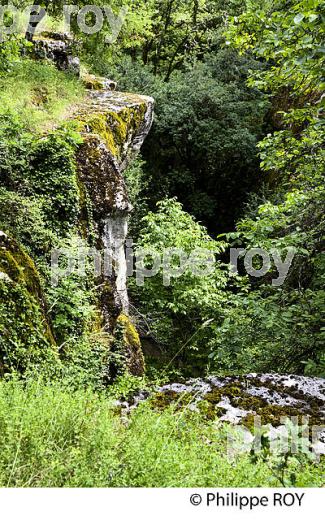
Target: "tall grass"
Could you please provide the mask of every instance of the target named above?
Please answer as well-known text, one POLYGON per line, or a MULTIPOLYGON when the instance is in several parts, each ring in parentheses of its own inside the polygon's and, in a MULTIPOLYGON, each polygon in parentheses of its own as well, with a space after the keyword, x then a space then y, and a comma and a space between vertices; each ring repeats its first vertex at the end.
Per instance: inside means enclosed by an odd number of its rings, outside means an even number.
MULTIPOLYGON (((260 486, 279 485, 266 464, 260 462, 252 465, 248 455, 237 456, 234 460, 228 460, 226 454, 226 428, 203 422, 198 414, 177 413, 171 408, 159 413, 149 409, 148 405, 142 406, 128 418, 121 418, 105 395, 98 395, 89 390, 72 391, 58 383, 44 384, 40 381, 33 381, 27 384, 18 381, 0 382, 0 486, 18 487, 133 487, 242 486, 260 486)), ((325 465, 319 464, 294 467, 298 486, 321 486, 325 465)))
POLYGON ((83 99, 85 92, 81 82, 76 78, 63 72, 56 70, 52 64, 44 62, 38 62, 27 59, 24 59, 13 64, 11 71, 4 76, 0 76, 0 113, 7 111, 15 112, 26 124, 26 129, 32 131, 51 128, 61 121, 69 108, 83 99))

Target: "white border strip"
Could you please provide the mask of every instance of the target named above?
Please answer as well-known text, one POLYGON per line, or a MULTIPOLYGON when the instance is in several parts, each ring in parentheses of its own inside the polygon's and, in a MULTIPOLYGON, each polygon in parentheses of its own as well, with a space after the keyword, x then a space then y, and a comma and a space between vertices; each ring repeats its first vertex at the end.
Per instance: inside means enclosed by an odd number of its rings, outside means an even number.
POLYGON ((247 489, 241 488, 205 489, 196 489, 0 489, 0 518, 14 520, 74 520, 113 519, 113 518, 150 520, 164 518, 165 520, 214 518, 230 520, 243 519, 279 518, 292 519, 306 518, 307 514, 315 512, 320 516, 325 504, 325 489, 301 488, 251 488, 247 489), (246 502, 245 496, 253 504, 259 501, 251 510, 249 506, 238 508, 239 500, 246 502), (200 505, 191 505, 193 494, 192 502, 203 500, 200 505), (228 505, 222 505, 223 499, 228 500, 228 505), (219 507, 216 502, 214 497, 219 497, 219 507), (207 507, 207 499, 211 504, 207 507), (302 497, 299 502, 298 497, 302 497))

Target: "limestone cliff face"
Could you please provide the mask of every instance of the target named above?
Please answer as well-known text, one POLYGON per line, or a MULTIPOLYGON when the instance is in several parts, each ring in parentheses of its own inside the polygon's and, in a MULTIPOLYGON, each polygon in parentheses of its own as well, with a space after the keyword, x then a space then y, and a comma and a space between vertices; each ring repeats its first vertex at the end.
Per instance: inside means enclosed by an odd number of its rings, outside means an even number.
MULTIPOLYGON (((83 188, 85 198, 90 202, 91 209, 83 207, 84 219, 87 223, 91 218, 95 226, 98 239, 97 247, 105 252, 105 258, 109 260, 110 265, 105 267, 101 282, 102 288, 100 296, 101 308, 106 328, 111 332, 117 322, 119 315, 128 316, 129 306, 127 287, 127 266, 125 252, 125 242, 128 231, 128 219, 132 210, 123 176, 124 171, 139 151, 151 128, 153 117, 154 100, 149 97, 106 90, 91 92, 85 105, 79 108, 76 118, 80 124, 84 142, 77 154, 78 176, 83 188)), ((126 342, 130 371, 138 375, 143 373, 143 360, 140 343, 137 335, 133 335, 135 342, 126 342), (136 356, 142 358, 135 361, 136 356)))
POLYGON ((80 108, 77 118, 81 125, 84 142, 78 153, 77 160, 80 180, 85 187, 87 198, 91 200, 94 220, 100 240, 100 244, 112 259, 113 269, 112 275, 114 298, 116 308, 128 314, 128 301, 126 279, 126 260, 124 251, 126 238, 128 230, 128 218, 132 209, 128 196, 123 176, 123 172, 139 151, 152 126, 154 100, 149 97, 104 90, 100 92, 91 92, 88 100, 84 106, 80 108))

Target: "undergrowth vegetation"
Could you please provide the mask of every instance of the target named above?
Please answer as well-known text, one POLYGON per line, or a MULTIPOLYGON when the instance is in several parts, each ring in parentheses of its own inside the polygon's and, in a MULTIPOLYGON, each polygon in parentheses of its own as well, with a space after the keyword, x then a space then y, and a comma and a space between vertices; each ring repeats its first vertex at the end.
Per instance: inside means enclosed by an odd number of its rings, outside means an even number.
MULTIPOLYGON (((19 487, 222 487, 242 487, 279 486, 280 482, 272 470, 272 460, 269 467, 262 459, 253 462, 248 453, 233 457, 227 454, 227 438, 229 427, 215 423, 204 423, 199 415, 186 410, 180 413, 170 409, 157 413, 146 405, 142 406, 128 418, 122 422, 113 407, 111 399, 82 389, 73 392, 62 383, 45 384, 40 380, 24 384, 15 380, 0 383, 0 486, 19 487)), ((323 464, 307 464, 307 461, 292 460, 286 472, 295 472, 297 486, 317 486, 322 484, 323 464)))

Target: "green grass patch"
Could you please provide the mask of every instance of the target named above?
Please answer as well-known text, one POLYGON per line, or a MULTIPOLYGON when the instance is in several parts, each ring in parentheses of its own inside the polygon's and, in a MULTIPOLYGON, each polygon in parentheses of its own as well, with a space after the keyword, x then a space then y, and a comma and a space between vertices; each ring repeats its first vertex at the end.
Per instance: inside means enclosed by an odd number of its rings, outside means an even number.
POLYGON ((39 131, 50 129, 57 125, 69 112, 74 105, 83 100, 85 94, 85 90, 82 84, 77 78, 56 69, 52 64, 33 61, 27 58, 13 64, 9 73, 0 77, 0 114, 8 111, 15 112, 26 125, 26 130, 39 131))

